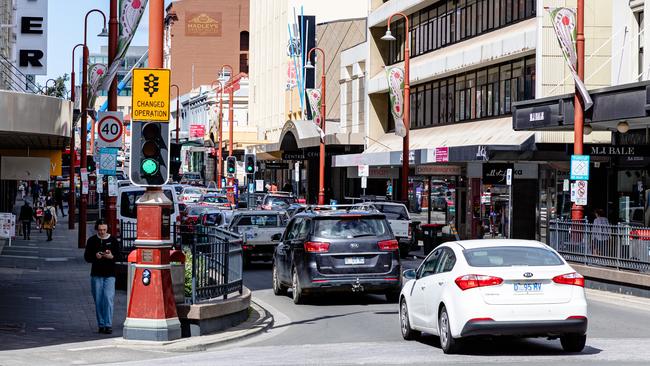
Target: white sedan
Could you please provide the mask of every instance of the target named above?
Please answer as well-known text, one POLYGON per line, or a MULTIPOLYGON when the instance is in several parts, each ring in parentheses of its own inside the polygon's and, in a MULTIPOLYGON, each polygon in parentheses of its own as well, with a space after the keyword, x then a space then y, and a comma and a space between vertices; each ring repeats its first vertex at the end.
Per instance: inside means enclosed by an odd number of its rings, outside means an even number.
POLYGON ((535 241, 513 240, 468 240, 442 244, 429 254, 417 270, 408 270, 404 272, 405 283, 400 294, 400 323, 402 336, 408 340, 415 338, 422 332, 438 335, 444 353, 453 353, 459 350, 463 338, 477 336, 508 336, 560 338, 563 349, 569 352, 581 352, 585 346, 587 326, 587 307, 584 289, 584 278, 573 269, 549 246, 535 241))

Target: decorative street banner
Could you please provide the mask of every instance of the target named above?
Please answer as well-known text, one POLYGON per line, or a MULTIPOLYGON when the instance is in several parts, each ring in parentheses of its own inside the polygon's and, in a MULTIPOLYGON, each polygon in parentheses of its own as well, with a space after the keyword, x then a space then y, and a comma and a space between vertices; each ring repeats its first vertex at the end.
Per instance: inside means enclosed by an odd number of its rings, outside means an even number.
POLYGON ((551 20, 561 49, 572 74, 577 88, 583 99, 584 105, 584 109, 587 110, 594 104, 583 82, 579 77, 577 73, 577 59, 576 40, 577 36, 576 25, 576 15, 574 9, 564 8, 550 8, 549 12, 551 16, 551 20))
POLYGON ((395 121, 395 134, 401 137, 406 136, 406 128, 403 120, 404 98, 403 94, 404 90, 404 70, 400 67, 395 66, 386 68, 389 89, 391 108, 391 112, 395 121))
POLYGON ((139 24, 141 18, 146 8, 148 0, 119 0, 118 9, 119 9, 118 42, 116 57, 106 75, 102 80, 101 89, 108 90, 113 79, 117 74, 118 69, 122 64, 128 48, 134 36, 139 24))
POLYGON ((323 141, 325 136, 323 130, 322 131, 323 116, 320 115, 321 111, 321 102, 322 100, 321 95, 321 91, 318 89, 306 89, 307 96, 311 107, 313 120, 320 135, 321 141, 323 141))
POLYGON ((88 104, 89 108, 94 109, 95 100, 98 94, 99 89, 101 85, 101 80, 105 77, 107 70, 106 65, 102 64, 90 64, 88 71, 88 104))

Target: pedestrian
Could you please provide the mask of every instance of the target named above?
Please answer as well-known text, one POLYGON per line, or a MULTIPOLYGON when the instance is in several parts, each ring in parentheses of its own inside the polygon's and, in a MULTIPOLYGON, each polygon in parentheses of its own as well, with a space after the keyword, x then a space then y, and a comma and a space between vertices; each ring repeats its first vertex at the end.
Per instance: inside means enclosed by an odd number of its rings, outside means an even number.
POLYGON ((52 233, 55 228, 57 220, 56 215, 56 210, 53 204, 52 200, 48 200, 45 207, 43 211, 43 219, 42 228, 45 229, 47 236, 47 241, 52 241, 52 233))
POLYGON ((37 202, 38 202, 40 194, 40 186, 38 182, 39 181, 35 181, 32 188, 32 193, 33 201, 32 201, 35 206, 37 202))
POLYGON ((104 334, 112 334, 112 328, 113 304, 115 290, 116 262, 120 261, 120 251, 116 239, 108 233, 108 227, 104 220, 100 219, 95 222, 96 235, 91 236, 87 241, 84 257, 87 262, 92 263, 91 272, 91 289, 93 298, 95 303, 96 315, 98 326, 98 332, 104 334))
POLYGON ((596 217, 593 222, 593 231, 592 254, 596 256, 601 255, 607 255, 611 254, 608 245, 610 233, 609 227, 610 223, 606 217, 605 212, 601 209, 595 209, 594 212, 596 217))
POLYGON ((19 185, 18 189, 19 189, 21 195, 21 199, 24 199, 25 195, 25 188, 22 182, 20 182, 19 185))
POLYGON ((56 207, 56 208, 60 209, 61 212, 63 217, 66 217, 63 206, 63 199, 64 201, 62 183, 58 182, 54 192, 54 196, 56 207))
POLYGON ((30 240, 31 228, 31 223, 34 218, 34 212, 28 201, 25 200, 20 212, 19 219, 22 224, 22 228, 23 236, 24 240, 30 240))

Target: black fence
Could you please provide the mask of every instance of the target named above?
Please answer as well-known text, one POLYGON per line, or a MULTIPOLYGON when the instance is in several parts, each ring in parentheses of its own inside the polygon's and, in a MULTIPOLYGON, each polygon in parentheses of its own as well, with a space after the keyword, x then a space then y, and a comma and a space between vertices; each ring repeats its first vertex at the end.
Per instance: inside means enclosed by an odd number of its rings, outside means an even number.
MULTIPOLYGON (((229 294, 236 292, 242 293, 243 287, 243 279, 242 240, 241 236, 223 229, 211 226, 193 225, 183 225, 176 223, 170 228, 173 249, 183 250, 186 255, 186 278, 191 272, 191 279, 185 279, 191 281, 191 294, 190 299, 192 304, 206 302, 220 297, 227 298, 229 294)), ((121 221, 118 239, 123 258, 127 258, 129 253, 135 249, 135 241, 137 237, 137 223, 121 221)))

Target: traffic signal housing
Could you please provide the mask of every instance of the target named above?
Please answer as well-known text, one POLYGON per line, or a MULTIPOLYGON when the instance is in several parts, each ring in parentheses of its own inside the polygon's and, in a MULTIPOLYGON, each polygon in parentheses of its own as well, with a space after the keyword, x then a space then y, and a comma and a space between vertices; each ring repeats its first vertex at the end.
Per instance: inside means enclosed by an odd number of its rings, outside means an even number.
POLYGON ((170 154, 169 145, 169 130, 168 123, 150 122, 134 122, 132 124, 130 159, 130 172, 129 176, 132 183, 139 186, 163 186, 168 180, 168 171, 170 154))
POLYGON ((227 162, 226 167, 227 167, 226 171, 228 175, 233 175, 233 177, 236 173, 236 167, 237 161, 235 156, 228 156, 227 158, 227 162))
POLYGON ((245 170, 246 174, 254 174, 256 170, 256 156, 253 154, 246 154, 245 157, 245 170))

